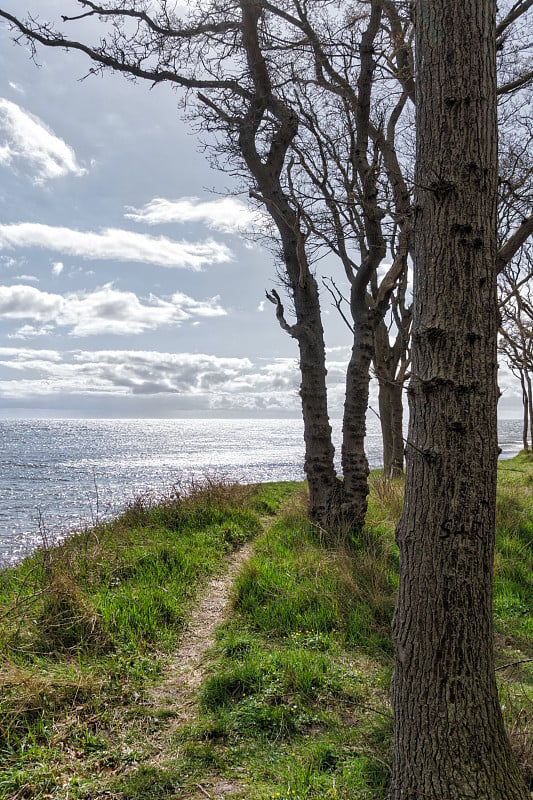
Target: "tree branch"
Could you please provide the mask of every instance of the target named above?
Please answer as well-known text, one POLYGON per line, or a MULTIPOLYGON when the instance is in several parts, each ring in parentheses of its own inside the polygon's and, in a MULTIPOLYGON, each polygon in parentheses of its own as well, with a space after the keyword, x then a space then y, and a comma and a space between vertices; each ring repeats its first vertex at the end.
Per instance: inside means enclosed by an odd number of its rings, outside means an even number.
POLYGON ((349 301, 342 294, 331 277, 329 279, 329 283, 332 285, 328 285, 328 280, 323 276, 323 285, 330 294, 332 298, 334 307, 335 307, 352 334, 354 334, 354 325, 349 321, 342 308, 342 303, 344 300, 349 306, 349 301))
POLYGON ((497 274, 501 273, 507 264, 509 263, 520 248, 533 233, 533 212, 528 218, 524 219, 521 225, 500 249, 497 254, 496 261, 497 274))
POLYGON ((250 99, 250 93, 235 80, 206 80, 189 78, 167 69, 143 69, 139 64, 125 59, 122 61, 102 48, 92 47, 76 40, 67 39, 62 35, 45 28, 33 28, 6 11, 0 9, 0 18, 6 19, 10 24, 31 42, 35 41, 46 47, 59 48, 83 52, 93 61, 103 68, 107 68, 130 75, 137 78, 148 80, 155 84, 167 81, 188 88, 213 89, 228 89, 244 99, 250 99))
POLYGON ((497 92, 498 96, 509 94, 520 89, 524 88, 529 84, 533 82, 533 70, 519 76, 519 77, 514 80, 502 85, 498 87, 497 92))
POLYGON ((282 329, 288 333, 292 338, 297 338, 298 329, 298 325, 289 325, 286 320, 284 314, 284 308, 279 295, 275 289, 272 289, 270 294, 267 290, 265 293, 268 300, 276 306, 276 317, 282 329))
POLYGON ((519 0, 511 9, 507 16, 497 25, 496 32, 497 39, 500 39, 502 35, 512 23, 529 10, 533 5, 533 0, 519 0))

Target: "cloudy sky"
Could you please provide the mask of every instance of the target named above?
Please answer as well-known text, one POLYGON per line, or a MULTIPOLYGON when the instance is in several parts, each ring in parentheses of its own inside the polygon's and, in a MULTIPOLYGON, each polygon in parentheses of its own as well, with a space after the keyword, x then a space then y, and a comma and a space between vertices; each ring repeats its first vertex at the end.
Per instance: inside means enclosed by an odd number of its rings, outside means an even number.
MULTIPOLYGON (((0 26, 0 409, 2 416, 197 416, 299 415, 296 346, 280 329, 263 293, 276 279, 272 255, 242 235, 258 223, 244 197, 234 196, 230 179, 211 170, 192 130, 179 116, 176 96, 169 87, 134 84, 112 74, 84 79, 89 65, 82 55, 40 50, 36 67, 23 47, 13 44, 5 27, 0 26)), ((340 415, 349 333, 335 312, 326 313, 332 415, 340 415)), ((503 375, 502 416, 519 416, 520 404, 515 385, 503 375)), ((70 0, 32 0, 43 19, 55 17, 75 7, 70 0)), ((3 8, 19 13, 32 1, 4 0, 3 8)))

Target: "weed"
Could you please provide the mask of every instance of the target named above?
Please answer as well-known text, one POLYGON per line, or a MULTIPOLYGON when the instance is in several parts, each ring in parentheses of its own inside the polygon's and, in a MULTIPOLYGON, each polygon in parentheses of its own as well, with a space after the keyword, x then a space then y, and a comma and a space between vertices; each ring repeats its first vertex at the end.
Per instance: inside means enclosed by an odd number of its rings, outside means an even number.
POLYGON ((143 766, 116 781, 111 784, 119 791, 121 800, 170 800, 180 797, 181 784, 179 776, 176 771, 143 766))
POLYGON ((400 517, 403 508, 404 478, 386 478, 382 471, 372 472, 369 482, 369 485, 371 498, 378 507, 381 520, 396 524, 400 517))

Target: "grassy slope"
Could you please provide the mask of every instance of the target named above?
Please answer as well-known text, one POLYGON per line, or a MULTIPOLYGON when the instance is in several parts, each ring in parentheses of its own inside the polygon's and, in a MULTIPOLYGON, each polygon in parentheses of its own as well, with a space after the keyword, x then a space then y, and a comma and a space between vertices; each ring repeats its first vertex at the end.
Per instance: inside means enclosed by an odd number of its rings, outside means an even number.
MULTIPOLYGON (((141 500, 116 522, 80 535, 0 575, 0 629, 2 697, 0 711, 0 798, 121 798, 133 800, 230 796, 262 800, 274 798, 384 798, 387 792, 392 724, 387 696, 393 657, 389 631, 397 581, 398 557, 394 542, 394 524, 401 510, 401 488, 374 475, 366 536, 353 548, 325 546, 318 533, 305 522, 302 490, 294 484, 264 485, 255 490, 224 486, 197 487, 190 499, 173 496, 158 504, 141 500), (158 678, 167 653, 173 649, 202 579, 218 569, 228 551, 249 537, 255 536, 255 554, 235 582, 233 616, 220 628, 197 709, 187 725, 172 725, 172 708, 156 710, 144 702, 146 688, 158 678)), ((527 734, 531 732, 533 668, 525 659, 531 658, 531 585, 533 517, 533 461, 523 456, 500 465, 494 610, 499 677, 507 721, 523 767, 533 773, 527 734)))

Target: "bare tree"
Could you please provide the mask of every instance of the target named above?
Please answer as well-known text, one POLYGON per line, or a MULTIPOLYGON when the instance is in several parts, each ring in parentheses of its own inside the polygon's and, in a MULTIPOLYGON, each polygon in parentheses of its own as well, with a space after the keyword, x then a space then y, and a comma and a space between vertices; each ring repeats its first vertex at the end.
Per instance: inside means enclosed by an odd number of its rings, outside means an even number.
POLYGON ((519 379, 522 391, 523 415, 523 445, 526 452, 533 448, 533 254, 530 246, 522 248, 522 257, 514 260, 502 273, 500 283, 500 299, 501 319, 499 349, 514 375, 519 379))
MULTIPOLYGON (((406 246, 401 241, 392 266, 379 286, 375 276, 386 251, 381 221, 385 213, 378 201, 377 137, 386 138, 371 120, 372 90, 378 64, 372 53, 382 32, 382 3, 372 0, 369 13, 361 14, 341 48, 350 66, 339 73, 335 62, 339 25, 323 14, 311 21, 305 6, 299 3, 244 0, 220 4, 211 2, 183 25, 162 3, 157 13, 149 12, 141 1, 117 6, 80 0, 85 13, 63 18, 64 23, 93 16, 106 24, 108 32, 96 46, 68 39, 46 23, 22 22, 4 11, 0 12, 30 43, 83 51, 94 61, 93 71, 109 68, 154 82, 166 81, 189 90, 198 90, 196 113, 201 117, 204 130, 223 134, 221 153, 238 175, 251 177, 250 195, 264 205, 277 227, 282 253, 282 280, 289 292, 296 319, 294 325, 288 320, 280 295, 274 290, 266 294, 274 304, 281 327, 298 342, 302 377, 301 393, 306 447, 305 467, 310 489, 311 517, 323 527, 341 521, 350 530, 359 531, 365 522, 368 467, 364 448, 365 418, 368 402, 369 365, 374 353, 373 330, 381 322, 406 258, 406 246), (311 216, 294 192, 288 152, 302 152, 297 133, 305 110, 295 93, 283 90, 287 85, 298 86, 293 74, 287 75, 287 53, 292 61, 306 59, 307 71, 326 79, 326 91, 342 100, 349 113, 352 140, 350 162, 361 208, 360 264, 347 255, 341 221, 334 219, 335 245, 350 283, 350 306, 353 323, 352 355, 348 364, 342 451, 344 483, 336 481, 327 409, 325 355, 317 282, 310 268, 306 246, 311 228, 311 216), (322 43, 315 27, 328 34, 322 43), (371 281, 375 292, 367 293, 371 281)), ((399 116, 406 101, 402 93, 392 116, 399 116)), ((321 197, 331 215, 336 213, 325 192, 321 197)), ((405 213, 401 225, 409 224, 405 213)))
MULTIPOLYGON (((383 327, 391 296, 396 292, 396 312, 404 306, 400 305, 408 248, 409 214, 409 193, 407 189, 400 196, 408 201, 399 209, 378 142, 385 139, 382 128, 386 126, 389 143, 393 140, 396 127, 406 103, 405 93, 395 85, 390 102, 384 103, 386 83, 391 83, 384 68, 385 62, 373 54, 387 49, 381 3, 372 1, 362 15, 346 20, 343 39, 333 39, 329 30, 316 30, 305 7, 299 6, 291 24, 302 31, 313 48, 314 70, 297 70, 288 88, 301 121, 299 136, 292 145, 296 157, 289 164, 288 181, 292 195, 296 197, 308 232, 308 247, 335 254, 340 262, 342 275, 348 287, 345 319, 352 334, 351 353, 348 363, 343 423, 342 465, 344 478, 342 507, 350 509, 349 518, 356 519, 356 529, 363 527, 366 509, 368 467, 364 445, 371 361, 377 362, 376 354, 390 354, 388 335, 380 351, 376 348, 377 330, 383 327), (386 258, 388 249, 392 259, 379 281, 378 270, 386 258), (372 118, 380 99, 379 123, 372 118)), ((343 294, 334 278, 326 283, 337 308, 341 309, 343 294)), ((400 412, 400 451, 403 455, 400 412)), ((396 350, 404 341, 398 336, 396 350)), ((387 461, 392 455, 385 449, 387 461)), ((384 386, 388 376, 382 375, 384 386)))
POLYGON ((73 40, 50 25, 31 18, 24 22, 0 9, 0 13, 33 49, 37 44, 84 52, 92 61, 91 73, 109 69, 155 84, 164 82, 183 89, 188 114, 201 119, 203 130, 217 134, 213 141, 221 141, 225 160, 236 173, 247 176, 250 193, 263 204, 276 226, 283 266, 283 279, 294 307, 296 322, 292 325, 286 318, 282 301, 276 290, 267 295, 276 304, 276 315, 284 330, 296 340, 299 349, 301 378, 300 393, 304 423, 305 451, 305 470, 309 485, 311 519, 326 528, 338 515, 340 489, 334 467, 334 454, 327 408, 325 351, 318 286, 309 266, 298 212, 284 190, 282 176, 287 152, 298 131, 298 116, 280 97, 272 81, 266 53, 270 45, 268 31, 265 27, 263 2, 253 0, 231 0, 198 4, 183 22, 164 1, 148 5, 141 0, 132 0, 128 3, 94 3, 89 0, 77 0, 84 13, 62 17, 63 24, 89 18, 104 24, 104 34, 96 44, 73 40))

